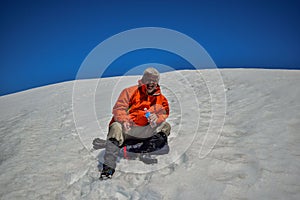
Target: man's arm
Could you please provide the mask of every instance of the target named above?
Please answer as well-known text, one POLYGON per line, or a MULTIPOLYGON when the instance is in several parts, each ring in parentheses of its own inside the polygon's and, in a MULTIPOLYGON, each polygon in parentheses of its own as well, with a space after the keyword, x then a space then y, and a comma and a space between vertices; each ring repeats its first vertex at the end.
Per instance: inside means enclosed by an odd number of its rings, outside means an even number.
POLYGON ((127 89, 124 89, 121 93, 118 99, 113 108, 113 112, 112 113, 116 122, 119 122, 123 124, 125 122, 130 122, 130 120, 129 116, 127 112, 129 108, 129 104, 130 98, 129 93, 127 89))
POLYGON ((154 111, 155 109, 154 114, 157 116, 150 116, 150 120, 153 121, 154 121, 158 124, 159 124, 165 121, 169 115, 169 105, 167 100, 163 95, 162 100, 162 104, 160 105, 155 105, 154 111))

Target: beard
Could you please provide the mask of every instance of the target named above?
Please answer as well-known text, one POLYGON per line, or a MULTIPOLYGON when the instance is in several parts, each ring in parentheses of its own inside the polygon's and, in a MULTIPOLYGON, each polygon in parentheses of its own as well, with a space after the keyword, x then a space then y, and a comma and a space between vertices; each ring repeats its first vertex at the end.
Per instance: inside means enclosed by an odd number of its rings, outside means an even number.
POLYGON ((150 94, 154 93, 157 87, 157 84, 153 83, 150 83, 146 84, 147 93, 150 94))

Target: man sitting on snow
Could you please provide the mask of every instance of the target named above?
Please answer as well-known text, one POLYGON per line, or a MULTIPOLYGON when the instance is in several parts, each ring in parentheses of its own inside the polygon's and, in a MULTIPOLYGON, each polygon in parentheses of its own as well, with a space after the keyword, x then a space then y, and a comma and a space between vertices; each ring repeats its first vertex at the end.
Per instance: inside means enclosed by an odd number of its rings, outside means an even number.
POLYGON ((120 148, 130 143, 143 143, 139 148, 139 153, 147 153, 155 151, 162 148, 167 142, 167 136, 169 136, 171 128, 170 124, 165 121, 169 114, 169 105, 167 100, 161 93, 160 87, 158 83, 160 76, 159 72, 154 68, 149 68, 144 71, 142 79, 138 81, 138 85, 127 88, 123 90, 113 108, 113 117, 109 125, 109 130, 106 142, 106 148, 101 176, 111 177, 115 171, 116 166, 116 162, 120 148))

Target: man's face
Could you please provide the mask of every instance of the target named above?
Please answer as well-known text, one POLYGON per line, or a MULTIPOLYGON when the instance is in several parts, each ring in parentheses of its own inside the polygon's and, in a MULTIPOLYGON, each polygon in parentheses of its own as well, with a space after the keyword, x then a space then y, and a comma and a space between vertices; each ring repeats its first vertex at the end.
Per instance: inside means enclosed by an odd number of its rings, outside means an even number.
POLYGON ((149 76, 150 77, 146 77, 145 82, 146 87, 148 94, 152 94, 156 89, 158 84, 158 79, 157 77, 153 77, 149 76))

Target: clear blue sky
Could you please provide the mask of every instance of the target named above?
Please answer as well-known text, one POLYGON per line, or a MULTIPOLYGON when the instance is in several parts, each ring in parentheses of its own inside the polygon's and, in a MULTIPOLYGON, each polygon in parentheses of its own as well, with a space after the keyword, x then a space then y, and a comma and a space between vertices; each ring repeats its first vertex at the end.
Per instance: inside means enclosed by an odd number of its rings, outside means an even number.
MULTIPOLYGON (((1 67, 0 90, 0 95, 7 94, 35 87, 74 79, 81 64, 90 51, 110 36, 129 29, 141 27, 162 27, 172 29, 183 33, 194 39, 203 46, 215 62, 218 67, 247 67, 292 69, 300 69, 300 1, 272 1, 234 0, 228 1, 224 0, 190 1, 153 0, 149 1, 138 0, 118 1, 76 1, 52 0, 34 1, 30 0, 24 1, 5 0, 0 2, 1 46, 0 63, 1 67)), ((137 52, 118 60, 113 64, 122 66, 123 71, 139 64, 154 62, 167 64, 179 69, 186 64, 184 60, 166 52, 156 51, 137 52)), ((122 71, 116 72, 111 72, 105 75, 119 75, 122 71)))

